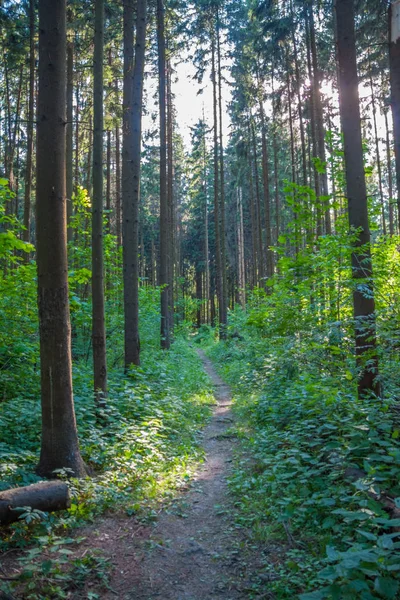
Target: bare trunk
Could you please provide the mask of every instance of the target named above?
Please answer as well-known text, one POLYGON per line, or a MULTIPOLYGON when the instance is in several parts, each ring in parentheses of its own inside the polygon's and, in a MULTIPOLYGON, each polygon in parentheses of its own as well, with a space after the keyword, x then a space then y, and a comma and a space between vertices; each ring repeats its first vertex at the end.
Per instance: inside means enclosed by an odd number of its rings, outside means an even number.
POLYGON ((30 242, 31 210, 32 180, 33 146, 34 124, 34 103, 35 81, 35 43, 34 39, 35 31, 35 5, 34 0, 29 1, 30 44, 29 67, 29 88, 28 111, 27 136, 27 152, 25 178, 24 211, 24 216, 23 220, 24 224, 23 241, 30 242))
POLYGON ((161 347, 167 350, 170 346, 169 299, 169 272, 170 258, 169 254, 170 250, 169 235, 169 217, 167 187, 167 151, 166 128, 166 68, 165 45, 164 20, 164 4, 163 0, 157 0, 157 30, 158 52, 159 94, 160 130, 160 275, 161 297, 161 347))
POLYGON ((72 205, 73 185, 73 46, 70 41, 67 46, 67 114, 66 137, 66 178, 67 210, 67 241, 70 242, 73 238, 73 232, 70 225, 73 209, 72 205))
POLYGON ((360 372, 358 387, 359 396, 371 391, 378 395, 380 394, 380 385, 378 379, 378 361, 376 351, 375 310, 373 288, 366 187, 364 172, 358 87, 358 81, 354 24, 354 0, 335 0, 337 50, 338 54, 340 111, 343 135, 348 204, 349 222, 351 228, 360 231, 352 257, 352 270, 354 282, 353 300, 355 329, 355 339, 357 362, 360 372))
POLYGON ((399 0, 392 0, 389 9, 389 58, 390 74, 391 96, 391 104, 393 119, 393 130, 395 157, 396 178, 397 192, 397 202, 398 224, 400 229, 400 28, 399 24, 400 18, 400 4, 399 0))
POLYGON ((387 163, 388 181, 389 203, 389 230, 390 236, 393 236, 395 232, 394 221, 394 216, 392 200, 393 198, 393 184, 392 165, 391 154, 390 135, 388 121, 388 117, 387 110, 384 110, 385 125, 386 137, 386 157, 387 163))
POLYGON ((100 406, 104 404, 107 391, 106 335, 105 328, 104 268, 103 242, 103 96, 104 22, 104 0, 95 0, 95 25, 93 74, 94 82, 93 100, 94 116, 93 151, 93 190, 92 213, 92 335, 94 382, 94 390, 97 402, 100 406))
POLYGON ((37 139, 37 199, 36 203, 38 291, 41 372, 42 438, 38 474, 54 477, 54 469, 68 468, 77 476, 84 476, 86 472, 79 450, 72 391, 71 354, 71 333, 69 313, 66 235, 65 129, 66 113, 66 0, 39 0, 39 85, 37 139))
POLYGON ((223 114, 222 107, 222 83, 221 60, 220 35, 220 26, 218 8, 217 11, 217 53, 218 75, 218 94, 219 116, 219 131, 220 187, 220 228, 221 268, 222 290, 220 310, 220 338, 226 339, 227 319, 227 297, 228 293, 227 288, 226 247, 225 205, 225 187, 224 164, 224 150, 223 145, 222 118, 223 114))

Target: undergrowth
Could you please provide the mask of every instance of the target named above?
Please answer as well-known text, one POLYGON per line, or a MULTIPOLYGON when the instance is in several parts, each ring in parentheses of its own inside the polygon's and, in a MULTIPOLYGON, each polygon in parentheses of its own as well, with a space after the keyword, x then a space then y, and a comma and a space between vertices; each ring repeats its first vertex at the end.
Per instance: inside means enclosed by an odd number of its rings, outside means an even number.
MULTIPOLYGON (((75 401, 82 456, 95 475, 89 479, 69 481, 73 497, 71 509, 54 515, 27 512, 23 519, 2 532, 0 550, 6 551, 12 548, 28 548, 21 574, 14 586, 21 586, 21 577, 27 579, 22 598, 65 598, 78 568, 85 572, 85 563, 74 563, 65 575, 61 562, 68 557, 70 539, 65 537, 65 532, 94 518, 105 511, 123 510, 143 522, 150 522, 155 518, 158 505, 173 498, 179 489, 187 485, 195 467, 204 455, 199 443, 199 433, 208 418, 213 398, 209 381, 200 366, 199 360, 183 338, 177 338, 169 353, 153 348, 143 353, 143 367, 133 369, 128 376, 115 369, 111 374, 109 385, 108 407, 103 416, 103 425, 99 424, 92 392, 90 367, 78 363, 75 367, 75 401), (51 560, 45 557, 52 550, 51 560)), ((34 472, 40 446, 40 409, 38 400, 19 397, 0 406, 1 489, 28 484, 38 480, 34 472)), ((101 558, 91 557, 96 564, 101 558)), ((2 584, 9 589, 11 584, 2 584)))
MULTIPOLYGON (((224 378, 233 388, 238 419, 238 433, 244 443, 229 484, 236 500, 239 521, 251 531, 254 538, 264 551, 265 571, 260 581, 254 583, 254 597, 261 593, 270 598, 283 599, 298 597, 302 600, 399 598, 400 544, 400 519, 390 517, 383 506, 381 494, 386 493, 400 508, 400 425, 397 421, 393 393, 387 388, 385 401, 373 397, 357 400, 355 380, 351 372, 353 357, 343 349, 343 344, 333 344, 328 335, 316 327, 297 334, 284 334, 254 324, 259 308, 244 314, 240 311, 232 316, 230 331, 239 334, 229 335, 227 341, 209 344, 208 352, 224 378)), ((383 372, 392 366, 382 363, 383 372)), ((393 384, 396 378, 390 373, 393 384)))

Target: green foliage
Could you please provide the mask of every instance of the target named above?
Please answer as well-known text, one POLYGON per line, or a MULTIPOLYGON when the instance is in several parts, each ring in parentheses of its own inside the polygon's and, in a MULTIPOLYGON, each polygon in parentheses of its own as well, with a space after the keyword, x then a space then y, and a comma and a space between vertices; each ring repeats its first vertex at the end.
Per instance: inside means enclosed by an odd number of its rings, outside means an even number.
POLYGON ((399 390, 398 333, 399 329, 398 298, 400 275, 398 256, 398 238, 380 238, 372 248, 374 265, 381 378, 385 383, 385 400, 373 398, 357 399, 351 298, 353 287, 349 265, 353 241, 357 234, 344 232, 320 238, 318 247, 305 247, 294 257, 282 256, 269 293, 261 289, 250 294, 248 312, 237 310, 231 314, 229 329, 241 333, 224 343, 211 345, 209 351, 227 381, 235 388, 238 417, 238 433, 242 437, 244 453, 239 456, 230 484, 236 499, 240 522, 251 529, 258 543, 278 539, 282 548, 278 565, 266 560, 264 576, 270 578, 269 589, 278 598, 291 598, 299 594, 302 600, 338 598, 342 599, 397 598, 399 593, 400 535, 397 531, 399 520, 390 518, 381 499, 383 493, 400 505, 400 427, 397 408, 399 390))

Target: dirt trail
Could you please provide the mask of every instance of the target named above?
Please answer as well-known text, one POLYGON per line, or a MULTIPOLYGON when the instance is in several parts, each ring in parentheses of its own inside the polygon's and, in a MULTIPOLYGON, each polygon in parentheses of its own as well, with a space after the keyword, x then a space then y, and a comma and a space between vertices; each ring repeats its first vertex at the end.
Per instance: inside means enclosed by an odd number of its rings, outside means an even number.
MULTIPOLYGON (((111 585, 115 594, 106 594, 103 598, 120 598, 124 600, 223 600, 234 600, 248 598, 246 591, 248 575, 244 557, 246 544, 239 530, 235 527, 229 505, 226 479, 230 470, 232 449, 234 442, 226 431, 232 424, 230 389, 217 375, 210 361, 199 351, 205 369, 215 385, 215 396, 218 403, 211 421, 204 431, 205 463, 199 470, 190 488, 173 507, 161 513, 156 524, 132 552, 123 565, 119 563, 120 570, 115 573, 111 585)), ((123 545, 127 547, 125 539, 123 545)))

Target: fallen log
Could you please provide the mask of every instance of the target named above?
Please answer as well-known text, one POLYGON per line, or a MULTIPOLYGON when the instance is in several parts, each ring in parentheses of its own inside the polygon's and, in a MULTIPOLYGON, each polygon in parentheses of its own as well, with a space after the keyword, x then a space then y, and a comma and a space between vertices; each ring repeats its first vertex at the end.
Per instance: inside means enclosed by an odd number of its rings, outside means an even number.
POLYGON ((6 525, 17 520, 22 512, 16 508, 27 507, 45 512, 52 512, 69 508, 71 504, 68 485, 64 482, 60 481, 47 481, 33 484, 25 487, 15 488, 0 492, 0 525, 6 525))

